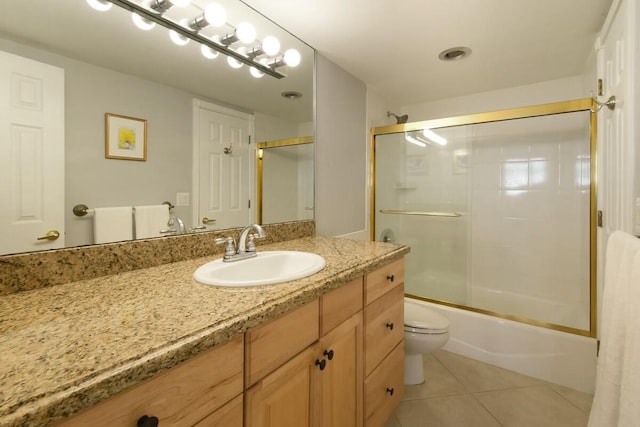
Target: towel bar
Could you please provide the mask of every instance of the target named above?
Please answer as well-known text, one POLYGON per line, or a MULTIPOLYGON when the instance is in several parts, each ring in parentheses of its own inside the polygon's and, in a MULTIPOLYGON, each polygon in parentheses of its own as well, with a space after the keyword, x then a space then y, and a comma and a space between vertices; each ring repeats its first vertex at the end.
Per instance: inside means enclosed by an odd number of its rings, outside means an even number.
MULTIPOLYGON (((92 214, 95 212, 94 209, 90 209, 87 205, 83 204, 78 204, 73 207, 72 211, 75 216, 82 217, 87 215, 88 214, 92 214)), ((169 202, 165 201, 161 203, 169 207, 169 210, 172 210, 175 206, 169 202)))

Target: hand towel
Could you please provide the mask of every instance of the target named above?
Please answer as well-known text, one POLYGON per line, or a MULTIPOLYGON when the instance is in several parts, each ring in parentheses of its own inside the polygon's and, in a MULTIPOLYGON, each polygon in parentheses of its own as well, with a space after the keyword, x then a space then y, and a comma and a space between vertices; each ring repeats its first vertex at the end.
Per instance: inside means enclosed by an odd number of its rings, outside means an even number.
POLYGON ((600 338, 600 349, 597 365, 595 394, 589 419, 588 427, 610 427, 635 425, 640 418, 640 406, 637 401, 640 391, 640 330, 638 326, 640 319, 638 308, 640 304, 640 239, 620 231, 615 231, 609 238, 606 252, 600 338))
POLYGON ((133 230, 132 207, 118 207, 94 208, 94 243, 98 244, 128 240, 133 240, 133 230))
POLYGON ((160 231, 168 228, 167 222, 169 221, 169 206, 163 204, 159 205, 134 206, 135 212, 134 211, 135 222, 135 239, 141 239, 161 236, 160 231))

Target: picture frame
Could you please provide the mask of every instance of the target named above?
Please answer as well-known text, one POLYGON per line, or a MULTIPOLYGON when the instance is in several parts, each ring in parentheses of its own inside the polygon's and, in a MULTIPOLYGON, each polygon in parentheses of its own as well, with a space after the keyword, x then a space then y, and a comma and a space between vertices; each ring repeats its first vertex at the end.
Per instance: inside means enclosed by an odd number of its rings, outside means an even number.
POLYGON ((114 159, 142 161, 146 161, 147 155, 147 120, 139 118, 110 113, 105 113, 105 158, 114 159))

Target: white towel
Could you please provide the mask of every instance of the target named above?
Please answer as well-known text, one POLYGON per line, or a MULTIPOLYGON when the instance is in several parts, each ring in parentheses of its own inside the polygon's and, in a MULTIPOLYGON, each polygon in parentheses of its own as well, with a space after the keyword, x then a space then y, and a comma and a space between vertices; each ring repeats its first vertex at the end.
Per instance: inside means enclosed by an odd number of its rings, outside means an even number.
POLYGON ((98 244, 128 240, 132 240, 133 233, 132 207, 120 207, 94 208, 94 243, 98 244))
POLYGON ((159 205, 134 206, 135 211, 134 215, 135 219, 135 239, 141 239, 161 236, 160 231, 168 228, 167 222, 169 221, 169 206, 163 204, 159 205))
POLYGON ((636 425, 640 419, 640 405, 638 401, 640 393, 640 239, 620 231, 616 231, 610 236, 607 246, 602 307, 600 351, 597 364, 596 387, 588 427, 625 427, 636 425))

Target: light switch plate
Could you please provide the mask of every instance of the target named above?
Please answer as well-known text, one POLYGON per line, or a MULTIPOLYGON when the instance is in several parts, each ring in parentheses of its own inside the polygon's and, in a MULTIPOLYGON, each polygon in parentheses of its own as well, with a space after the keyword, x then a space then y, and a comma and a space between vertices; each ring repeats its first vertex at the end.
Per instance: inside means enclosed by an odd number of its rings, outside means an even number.
POLYGON ((177 193, 176 194, 176 206, 189 206, 190 204, 190 193, 187 193, 179 192, 177 193))

